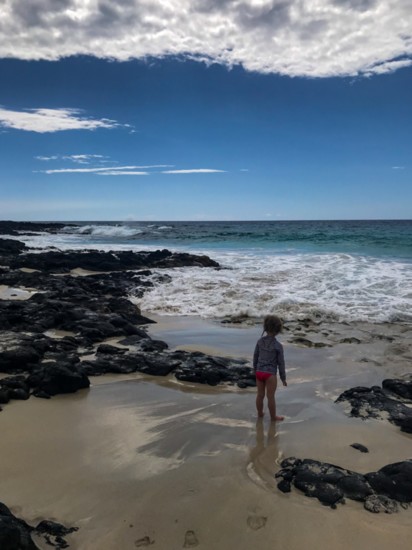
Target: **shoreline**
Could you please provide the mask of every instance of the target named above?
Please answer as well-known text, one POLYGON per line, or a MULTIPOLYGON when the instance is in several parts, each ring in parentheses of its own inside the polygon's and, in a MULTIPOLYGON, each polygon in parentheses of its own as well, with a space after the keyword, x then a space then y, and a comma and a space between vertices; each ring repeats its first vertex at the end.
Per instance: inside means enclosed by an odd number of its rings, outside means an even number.
MULTIPOLYGON (((363 510, 360 503, 349 502, 337 512, 324 507, 315 499, 306 499, 295 490, 288 496, 277 491, 274 476, 284 456, 309 456, 365 472, 407 457, 410 450, 410 436, 400 433, 396 427, 378 420, 364 421, 347 417, 342 408, 326 396, 320 399, 315 390, 319 383, 316 379, 293 383, 293 369, 290 386, 277 394, 279 405, 286 414, 286 421, 274 426, 267 419, 256 423, 253 390, 227 390, 183 383, 175 384, 166 379, 140 375, 135 380, 103 379, 78 394, 54 397, 52 404, 38 399, 11 405, 3 425, 5 441, 14 442, 4 467, 3 498, 27 520, 49 517, 78 526, 80 531, 66 538, 74 550, 111 550, 118 547, 132 548, 149 540, 160 550, 183 547, 188 532, 193 531, 200 547, 222 549, 234 544, 241 550, 257 545, 264 550, 272 548, 274 539, 283 547, 317 549, 325 538, 331 541, 329 547, 338 550, 348 548, 348 533, 352 530, 349 547, 359 550, 369 543, 379 550, 387 549, 396 528, 398 547, 402 550, 409 548, 410 509, 394 515, 372 515, 363 510), (356 440, 369 446, 370 453, 365 455, 349 447, 356 440), (39 441, 37 426, 46 424, 48 428, 39 441)), ((303 350, 310 358, 305 368, 313 370, 321 368, 311 359, 326 350, 303 350)))
MULTIPOLYGON (((31 522, 48 517, 81 528, 66 538, 74 550, 107 550, 148 546, 165 549, 196 546, 221 550, 234 546, 246 550, 253 546, 269 550, 275 539, 281 547, 318 549, 326 536, 333 550, 348 548, 348 525, 354 533, 349 545, 355 550, 371 545, 380 550, 391 544, 392 530, 396 528, 399 548, 407 550, 411 510, 401 510, 399 514, 374 516, 363 510, 362 504, 350 501, 336 512, 294 490, 287 496, 278 490, 274 476, 284 457, 310 457, 364 473, 410 457, 411 436, 387 421, 348 417, 348 406, 334 403, 341 392, 351 387, 379 385, 383 378, 404 376, 410 367, 412 324, 322 323, 310 319, 287 323, 280 340, 284 343, 289 386, 277 391, 278 410, 287 417, 284 422, 273 425, 268 420, 256 421, 253 389, 236 387, 236 379, 213 386, 174 376, 177 371, 157 369, 157 365, 136 369, 129 364, 146 356, 164 366, 168 361, 185 358, 191 363, 203 350, 207 357, 233 358, 233 368, 250 370, 250 360, 261 327, 205 320, 198 317, 160 317, 142 312, 123 297, 136 281, 134 272, 92 272, 79 267, 66 273, 62 264, 57 278, 51 269, 39 274, 26 267, 11 272, 3 270, 2 305, 39 315, 40 305, 48 315, 49 303, 62 309, 54 325, 34 335, 22 315, 19 337, 52 349, 44 354, 40 367, 77 369, 75 355, 90 375, 91 387, 72 394, 56 395, 50 400, 32 398, 26 401, 11 401, 1 415, 6 452, 1 496, 14 513, 31 522), (16 280, 37 282, 39 292, 22 300, 16 280), (73 308, 83 307, 81 315, 92 318, 91 324, 82 324, 82 317, 69 323, 73 308), (365 455, 349 446, 358 441, 371 450, 365 455), (101 365, 95 372, 123 372, 94 377, 93 363, 101 365), (125 370, 104 370, 125 364, 125 370), (301 530, 293 527, 298 517, 301 530), (71 354, 73 362, 64 363, 71 354)), ((171 256, 163 251, 154 261, 169 262, 171 256)), ((107 264, 118 260, 96 255, 107 264)), ((75 254, 70 253, 70 265, 79 261, 75 254)), ((20 287, 36 289, 35 284, 20 287)), ((198 261, 194 256, 183 260, 198 261)), ((127 256, 132 263, 139 259, 127 256)))

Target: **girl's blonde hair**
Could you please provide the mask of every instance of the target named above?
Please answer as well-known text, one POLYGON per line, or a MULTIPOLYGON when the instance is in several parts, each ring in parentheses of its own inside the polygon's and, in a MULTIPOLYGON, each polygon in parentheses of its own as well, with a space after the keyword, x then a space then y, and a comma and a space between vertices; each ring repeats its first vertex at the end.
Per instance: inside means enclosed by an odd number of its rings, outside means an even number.
POLYGON ((282 331, 282 323, 281 319, 277 316, 273 315, 268 315, 264 317, 263 326, 263 332, 269 333, 277 335, 278 334, 282 331))

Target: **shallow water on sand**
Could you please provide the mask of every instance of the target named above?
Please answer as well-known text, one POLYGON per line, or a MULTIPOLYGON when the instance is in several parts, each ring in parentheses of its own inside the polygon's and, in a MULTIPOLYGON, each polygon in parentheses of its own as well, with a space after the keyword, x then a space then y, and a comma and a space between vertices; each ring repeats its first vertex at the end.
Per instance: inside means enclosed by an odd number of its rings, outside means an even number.
MULTIPOLYGON (((295 490, 285 496, 275 486, 274 475, 282 458, 292 456, 320 459, 362 472, 378 469, 386 464, 410 457, 411 437, 383 421, 365 421, 347 418, 342 407, 333 403, 334 396, 351 385, 378 383, 385 376, 382 367, 356 362, 355 346, 309 350, 285 344, 289 385, 277 392, 278 409, 286 418, 283 423, 273 424, 266 418, 256 422, 253 390, 215 388, 178 382, 173 377, 160 378, 137 375, 129 377, 99 377, 89 390, 70 396, 56 396, 50 401, 36 399, 8 404, 0 416, 5 453, 2 457, 2 500, 28 521, 47 518, 80 527, 79 531, 68 538, 74 550, 107 550, 135 548, 149 545, 155 549, 168 550, 194 546, 207 549, 272 550, 275 543, 277 548, 317 550, 321 547, 339 550, 372 548, 385 550, 395 542, 400 550, 409 549, 411 509, 392 516, 370 514, 358 503, 349 502, 335 511, 324 507, 316 500, 306 498, 295 490), (357 441, 369 447, 370 453, 363 455, 349 446, 357 441)), ((150 326, 151 336, 165 339, 171 347, 203 346, 215 352, 249 357, 259 331, 253 328, 223 327, 213 323, 190 319, 190 327, 182 318, 150 326)))

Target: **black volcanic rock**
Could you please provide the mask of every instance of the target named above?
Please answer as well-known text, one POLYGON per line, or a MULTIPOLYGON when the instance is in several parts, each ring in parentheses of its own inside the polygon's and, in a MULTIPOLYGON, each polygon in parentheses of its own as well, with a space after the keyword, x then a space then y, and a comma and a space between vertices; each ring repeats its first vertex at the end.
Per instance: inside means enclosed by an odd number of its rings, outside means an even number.
POLYGON ((280 479, 277 487, 283 492, 290 492, 291 484, 309 497, 316 497, 323 504, 336 508, 336 504, 344 504, 345 498, 365 503, 364 508, 375 513, 382 511, 392 513, 398 510, 397 502, 406 507, 412 500, 412 459, 385 466, 377 472, 368 473, 364 475, 335 465, 310 459, 299 459, 292 457, 282 460, 280 471, 275 476, 280 479))
POLYGON ((390 464, 382 468, 377 472, 373 472, 365 475, 365 477, 375 492, 401 502, 412 502, 412 460, 390 464))
POLYGON ((10 255, 19 254, 26 249, 26 245, 18 240, 0 238, 0 256, 6 256, 10 255))
MULTIPOLYGON (((149 287, 171 281, 171 277, 158 271, 152 272, 148 268, 167 268, 187 266, 218 267, 217 263, 207 257, 161 250, 153 252, 101 252, 93 250, 59 252, 22 253, 19 246, 9 262, 11 269, 0 270, 0 284, 37 290, 28 300, 0 300, 0 371, 13 375, 0 384, 0 401, 5 404, 12 399, 26 399, 31 395, 45 399, 60 393, 68 393, 89 387, 89 377, 110 373, 128 373, 139 372, 156 376, 175 375, 178 379, 212 385, 223 383, 236 384, 243 388, 255 386, 253 370, 242 361, 180 351, 170 352, 166 343, 149 337, 142 326, 154 322, 141 314, 139 308, 128 299, 127 295, 142 296, 149 287), (76 267, 92 271, 111 271, 85 276, 74 276, 68 273, 76 267), (104 342, 116 338, 129 349, 120 349, 104 342), (38 270, 34 272, 20 271, 23 267, 38 270)), ((16 232, 24 229, 20 226, 15 226, 16 232)), ((59 231, 62 227, 56 226, 53 230, 59 231)))
POLYGON ((412 378, 408 380, 391 379, 387 379, 383 380, 382 384, 382 388, 387 392, 396 396, 397 396, 403 400, 412 401, 412 378))
POLYGON ((69 547, 64 537, 71 533, 78 531, 76 527, 68 528, 61 524, 53 521, 45 520, 41 521, 36 527, 31 526, 23 520, 14 516, 8 507, 4 504, 0 502, 0 546, 1 550, 39 550, 39 548, 32 540, 31 535, 35 533, 45 539, 45 543, 59 550, 69 547))
POLYGON ((180 351, 170 354, 181 362, 180 366, 176 369, 175 374, 176 378, 183 381, 212 385, 213 386, 223 382, 237 383, 248 382, 246 385, 255 385, 255 380, 254 371, 248 366, 244 360, 239 360, 231 358, 209 356, 200 352, 187 352, 180 351))
POLYGON ((139 372, 156 376, 164 376, 173 373, 177 379, 196 383, 214 385, 226 382, 233 383, 245 382, 245 387, 254 385, 254 375, 253 371, 244 361, 206 355, 198 352, 190 352, 178 351, 170 352, 166 350, 167 345, 163 342, 146 338, 135 343, 135 351, 124 353, 118 353, 109 348, 105 354, 106 346, 99 346, 97 359, 81 361, 81 365, 88 376, 110 373, 117 373, 128 374, 134 372, 139 372))
POLYGON ((48 362, 34 369, 31 374, 27 377, 27 382, 34 392, 34 395, 39 392, 52 396, 58 394, 73 393, 81 389, 89 388, 90 382, 85 371, 81 365, 73 363, 64 363, 48 362))
POLYGON ((354 443, 350 445, 350 446, 357 450, 358 450, 363 453, 368 453, 369 451, 367 447, 359 443, 354 443))
POLYGON ((138 252, 126 251, 107 252, 88 250, 82 252, 74 251, 51 251, 33 254, 29 253, 17 256, 10 261, 10 269, 30 268, 48 272, 66 273, 73 269, 80 268, 96 272, 105 271, 131 270, 153 268, 166 268, 195 266, 200 267, 219 267, 219 264, 208 257, 184 253, 173 253, 165 249, 151 252, 142 251, 138 252))
POLYGON ((5 221, 0 221, 0 234, 11 235, 30 234, 34 232, 41 232, 56 233, 60 231, 64 228, 73 225, 55 222, 27 222, 5 221))
POLYGON ((382 384, 382 388, 378 386, 366 387, 356 387, 345 391, 337 398, 336 402, 349 402, 351 406, 350 416, 364 418, 386 418, 394 424, 400 427, 403 432, 412 433, 412 409, 407 405, 411 402, 410 398, 412 385, 411 375, 404 380, 398 379, 392 380, 384 380, 382 384))

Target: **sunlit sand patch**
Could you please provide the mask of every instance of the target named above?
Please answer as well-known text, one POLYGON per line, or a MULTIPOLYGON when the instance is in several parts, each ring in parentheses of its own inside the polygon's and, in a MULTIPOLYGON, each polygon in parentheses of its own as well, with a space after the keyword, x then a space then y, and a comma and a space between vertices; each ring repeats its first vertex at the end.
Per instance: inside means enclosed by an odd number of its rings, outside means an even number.
POLYGON ((71 270, 69 274, 74 277, 80 277, 93 275, 97 275, 109 273, 111 272, 106 271, 94 271, 88 270, 81 268, 78 268, 71 270))
POLYGON ((0 300, 17 300, 19 301, 24 300, 28 300, 32 296, 38 292, 40 292, 36 289, 19 288, 11 287, 6 285, 0 285, 0 300))
POLYGON ((81 359, 85 361, 94 361, 96 358, 96 353, 88 353, 90 354, 82 355, 81 359))
POLYGON ((29 274, 31 273, 40 272, 40 270, 30 268, 22 267, 24 268, 19 268, 20 271, 24 273, 29 273, 29 274))
POLYGON ((44 335, 55 339, 61 339, 65 337, 74 337, 75 333, 70 331, 58 330, 51 329, 51 330, 46 331, 45 330, 44 335))

